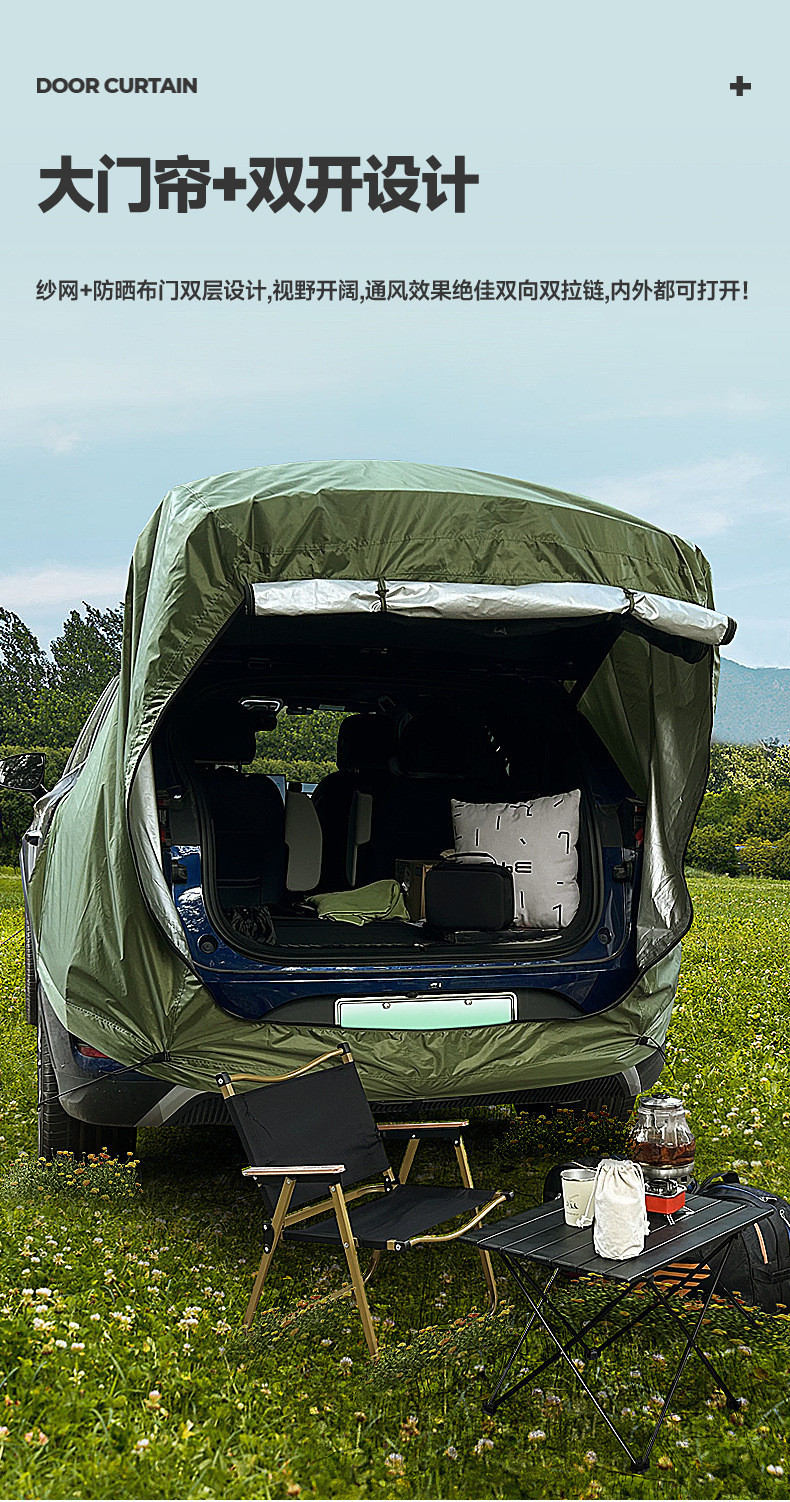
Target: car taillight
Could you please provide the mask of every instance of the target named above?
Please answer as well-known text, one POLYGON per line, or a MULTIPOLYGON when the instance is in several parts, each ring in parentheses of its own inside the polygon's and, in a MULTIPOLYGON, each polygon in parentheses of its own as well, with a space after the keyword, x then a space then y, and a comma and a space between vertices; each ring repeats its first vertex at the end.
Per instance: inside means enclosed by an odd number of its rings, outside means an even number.
POLYGON ((635 842, 638 847, 642 846, 644 838, 645 819, 646 811, 646 805, 642 803, 634 802, 633 806, 634 812, 634 836, 635 842))
POLYGON ((102 1059, 109 1058, 106 1055, 89 1045, 79 1042, 76 1046, 77 1050, 82 1056, 87 1058, 102 1059))

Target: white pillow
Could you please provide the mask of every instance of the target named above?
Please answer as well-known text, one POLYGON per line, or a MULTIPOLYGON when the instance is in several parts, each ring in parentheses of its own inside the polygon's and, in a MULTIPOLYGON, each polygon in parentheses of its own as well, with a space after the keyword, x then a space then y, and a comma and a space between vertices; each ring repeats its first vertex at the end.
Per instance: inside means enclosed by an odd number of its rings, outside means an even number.
POLYGON ((516 927, 567 928, 578 911, 580 897, 577 879, 580 789, 519 803, 472 803, 451 799, 456 851, 464 853, 486 853, 513 871, 516 927))

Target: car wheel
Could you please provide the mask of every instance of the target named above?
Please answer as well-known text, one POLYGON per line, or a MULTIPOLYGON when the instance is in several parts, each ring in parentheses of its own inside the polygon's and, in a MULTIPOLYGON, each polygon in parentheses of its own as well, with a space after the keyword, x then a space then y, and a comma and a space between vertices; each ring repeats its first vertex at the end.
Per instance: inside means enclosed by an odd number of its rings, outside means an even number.
POLYGON ((38 978, 36 973, 34 947, 31 928, 27 914, 25 914, 24 928, 25 946, 25 1009, 26 1019, 29 1024, 35 1026, 38 1019, 38 978))
POLYGON ((67 1151, 80 1158, 106 1150, 111 1156, 122 1158, 136 1150, 136 1134, 135 1128, 120 1126, 105 1126, 88 1123, 73 1118, 64 1110, 59 1098, 57 1077, 53 1065, 45 1025, 39 1014, 37 1034, 38 1086, 38 1156, 49 1160, 59 1152, 67 1151))

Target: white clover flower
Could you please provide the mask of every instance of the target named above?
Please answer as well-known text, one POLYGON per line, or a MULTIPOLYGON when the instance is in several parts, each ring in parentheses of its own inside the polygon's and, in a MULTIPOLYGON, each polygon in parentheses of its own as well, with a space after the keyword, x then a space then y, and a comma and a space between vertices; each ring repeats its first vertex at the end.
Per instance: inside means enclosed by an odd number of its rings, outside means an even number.
POLYGON ((55 1346, 58 1348, 67 1349, 67 1342, 62 1339, 55 1339, 55 1346))
POLYGON ((139 1438, 136 1442, 133 1448, 133 1454, 139 1455, 143 1454, 150 1445, 150 1440, 147 1438, 139 1438))
POLYGON ((528 1440, 535 1442, 543 1441, 546 1437, 545 1431, 541 1429, 533 1429, 528 1432, 528 1440))
POLYGON ((449 1446, 445 1449, 444 1453, 446 1457, 454 1461, 458 1458, 458 1450, 453 1446, 449 1446))
POLYGON ((769 1465, 766 1466, 766 1471, 773 1476, 781 1477, 785 1474, 782 1466, 769 1465))
POLYGON ((591 1466, 597 1463, 597 1453, 592 1450, 588 1450, 583 1457, 586 1464, 591 1466))

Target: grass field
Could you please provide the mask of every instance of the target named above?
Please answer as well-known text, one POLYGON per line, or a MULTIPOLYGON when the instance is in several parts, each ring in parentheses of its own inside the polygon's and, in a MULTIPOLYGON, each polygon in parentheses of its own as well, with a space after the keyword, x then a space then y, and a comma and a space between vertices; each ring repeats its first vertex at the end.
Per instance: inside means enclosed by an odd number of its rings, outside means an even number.
MULTIPOLYGON (((60 1186, 32 1162, 20 1176, 19 1153, 34 1154, 35 1043, 22 1015, 22 913, 17 880, 0 876, 0 990, 3 1086, 0 1135, 7 1185, 0 1211, 0 1494, 6 1497, 787 1497, 790 1318, 761 1316, 753 1328, 719 1304, 703 1344, 730 1368, 749 1406, 733 1416, 710 1394, 697 1363, 687 1368, 683 1401, 662 1432, 653 1469, 645 1478, 625 1475, 615 1444, 560 1370, 490 1420, 480 1409, 498 1361, 512 1340, 511 1289, 502 1286, 505 1314, 460 1327, 450 1350, 427 1364, 454 1321, 482 1303, 478 1264, 470 1249, 386 1259, 370 1290, 387 1358, 380 1373, 371 1368, 351 1305, 341 1300, 283 1329, 298 1297, 341 1281, 339 1264, 310 1249, 286 1248, 266 1289, 258 1335, 240 1337, 239 1323, 259 1254, 260 1212, 230 1134, 199 1129, 143 1133, 138 1170, 94 1168, 60 1186), (8 1174, 23 1186, 10 1192, 8 1174)), ((663 1084, 681 1090, 698 1134, 698 1169, 736 1165, 744 1178, 790 1195, 790 883, 709 879, 693 883, 698 916, 688 940, 663 1084)), ((568 1129, 503 1115, 474 1121, 466 1139, 479 1183, 515 1185, 522 1205, 537 1196, 546 1161, 568 1129)), ((653 1323, 616 1358, 600 1361, 593 1386, 643 1436, 664 1369, 665 1333, 653 1323)), ((417 1162, 416 1172, 453 1174, 439 1150, 417 1162)), ((604 1146, 618 1135, 599 1120, 588 1130, 604 1146)), ((580 1291, 575 1298, 589 1305, 598 1295, 580 1291)))

